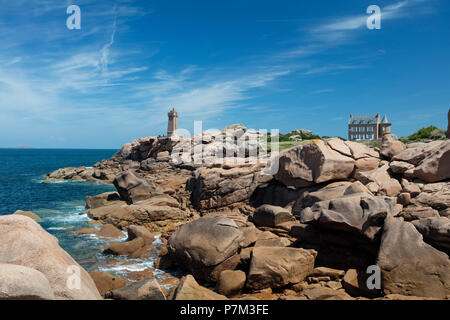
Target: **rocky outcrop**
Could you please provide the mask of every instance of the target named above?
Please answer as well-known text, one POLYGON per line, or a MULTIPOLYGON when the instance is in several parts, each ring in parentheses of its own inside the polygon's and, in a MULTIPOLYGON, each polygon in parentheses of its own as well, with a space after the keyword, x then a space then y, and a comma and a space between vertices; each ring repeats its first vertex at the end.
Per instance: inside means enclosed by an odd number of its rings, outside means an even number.
POLYGON ((295 219, 289 211, 281 207, 274 206, 270 205, 263 205, 255 210, 252 217, 252 220, 255 225, 263 227, 275 227, 283 223, 291 221, 295 221, 295 219))
POLYGON ((298 146, 281 153, 279 159, 279 170, 275 177, 279 181, 287 186, 290 186, 298 188, 311 186, 315 184, 335 180, 348 179, 353 172, 355 165, 355 160, 336 151, 327 146, 323 141, 319 140, 304 145, 298 146))
POLYGON ((448 256, 444 253, 423 242, 422 236, 416 229, 413 224, 389 216, 385 221, 380 249, 377 263, 381 270, 384 295, 395 294, 429 297, 444 298, 450 294, 450 261, 448 256))
POLYGON ((403 209, 399 215, 399 216, 403 217, 405 221, 412 221, 426 218, 435 217, 439 217, 439 212, 436 210, 430 207, 426 207, 416 206, 412 205, 404 208, 403 209))
POLYGON ((39 271, 32 268, 26 267, 20 265, 0 263, 0 300, 54 300, 55 298, 52 288, 46 276, 39 271))
POLYGON ((243 234, 234 221, 228 218, 214 217, 204 217, 188 223, 178 228, 168 241, 168 247, 174 259, 178 264, 191 272, 196 278, 216 282, 221 271, 226 270, 232 270, 236 267, 240 260, 238 253, 244 239, 243 234))
POLYGON ((102 299, 94 283, 87 272, 59 246, 56 238, 49 234, 30 218, 18 215, 10 215, 8 216, 0 216, 0 263, 4 263, 18 265, 38 270, 47 278, 56 299, 70 299, 81 300, 102 299), (67 285, 74 279, 74 285, 80 288, 74 289, 67 285), (74 276, 74 272, 79 273, 75 278, 70 276, 74 276))
POLYGON ((225 168, 201 168, 196 171, 193 178, 188 181, 187 188, 191 193, 191 201, 200 211, 224 207, 237 203, 248 201, 257 187, 271 180, 272 176, 262 175, 263 165, 244 165, 242 166, 236 166, 225 168))
POLYGON ((99 271, 101 272, 91 272, 89 273, 101 295, 104 295, 112 290, 116 289, 121 288, 127 285, 127 281, 121 278, 108 273, 103 271, 99 271))
POLYGON ((424 206, 428 206, 440 211, 445 209, 450 208, 450 182, 443 182, 439 183, 427 184, 423 186, 422 191, 414 200, 417 205, 424 206))
POLYGON ((221 294, 230 297, 239 294, 244 287, 246 280, 246 275, 244 271, 238 270, 225 270, 220 273, 219 278, 217 282, 216 291, 221 294))
POLYGON ((314 250, 307 250, 299 248, 275 247, 255 247, 253 250, 250 267, 247 278, 247 282, 246 286, 251 289, 258 290, 268 288, 278 288, 298 283, 302 281, 313 272, 315 258, 317 254, 314 250))

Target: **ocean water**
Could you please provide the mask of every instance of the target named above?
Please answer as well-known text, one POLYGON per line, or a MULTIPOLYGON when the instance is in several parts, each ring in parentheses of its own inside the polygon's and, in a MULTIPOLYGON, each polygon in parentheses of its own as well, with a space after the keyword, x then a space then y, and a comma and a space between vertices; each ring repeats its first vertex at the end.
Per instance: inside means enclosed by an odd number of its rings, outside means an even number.
POLYGON ((85 202, 86 196, 91 196, 101 193, 116 190, 111 184, 98 183, 83 181, 66 181, 58 183, 46 184, 41 183, 45 178, 41 176, 62 167, 75 166, 91 166, 98 161, 110 158, 117 150, 86 150, 64 149, 0 149, 0 215, 11 214, 18 210, 33 211, 41 217, 42 221, 41 226, 50 233, 58 238, 60 246, 65 250, 78 262, 88 270, 100 269, 99 263, 106 258, 98 254, 108 241, 101 240, 92 235, 78 236, 72 235, 72 232, 85 227, 92 227, 88 224, 89 218, 85 215, 80 215, 85 209, 85 202))

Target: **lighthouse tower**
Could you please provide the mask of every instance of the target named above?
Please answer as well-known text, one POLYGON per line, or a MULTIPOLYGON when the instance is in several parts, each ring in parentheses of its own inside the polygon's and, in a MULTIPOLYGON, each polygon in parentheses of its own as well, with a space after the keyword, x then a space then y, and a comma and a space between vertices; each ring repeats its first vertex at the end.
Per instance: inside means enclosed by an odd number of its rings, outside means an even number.
POLYGON ((178 114, 173 107, 172 109, 168 114, 168 122, 167 137, 177 136, 178 126, 178 114))

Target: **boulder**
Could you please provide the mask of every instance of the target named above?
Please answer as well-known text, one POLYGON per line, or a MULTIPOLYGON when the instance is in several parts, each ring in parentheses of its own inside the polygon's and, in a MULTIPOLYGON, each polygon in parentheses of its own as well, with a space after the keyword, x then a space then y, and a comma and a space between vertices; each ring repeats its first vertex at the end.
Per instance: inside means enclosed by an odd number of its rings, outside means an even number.
POLYGON ((355 172, 361 172, 370 171, 375 169, 379 167, 380 161, 380 159, 378 158, 371 157, 367 157, 365 158, 361 158, 355 161, 355 172))
POLYGON ((17 215, 19 215, 26 216, 36 221, 37 222, 42 222, 41 218, 36 214, 30 211, 26 211, 18 210, 12 214, 17 215))
POLYGON ((402 174, 405 172, 414 168, 414 165, 411 164, 406 162, 400 161, 393 161, 389 164, 392 172, 396 174, 402 174))
POLYGON ((373 182, 377 183, 379 187, 378 194, 380 195, 384 195, 392 197, 392 196, 396 196, 402 191, 402 187, 399 182, 399 181, 391 177, 388 170, 390 165, 385 165, 381 167, 371 171, 363 172, 357 172, 354 177, 361 182, 366 185, 373 182))
POLYGON ((246 279, 246 273, 240 270, 225 270, 220 273, 216 288, 217 292, 228 297, 234 296, 240 293, 244 287, 246 279))
POLYGON ((187 184, 187 188, 191 193, 191 202, 200 210, 207 210, 217 208, 225 207, 236 203, 248 201, 257 187, 271 181, 273 176, 261 174, 265 166, 259 165, 241 165, 224 168, 200 168, 195 171, 194 177, 189 180, 187 184))
POLYGON ((354 194, 320 202, 309 208, 305 208, 300 214, 299 219, 301 223, 312 224, 320 229, 332 230, 344 232, 351 234, 357 234, 362 235, 370 240, 374 240, 381 229, 385 216, 393 216, 398 213, 395 207, 396 198, 392 198, 380 196, 376 197, 368 194, 354 194))
POLYGON ((160 286, 158 282, 154 279, 146 279, 139 281, 117 289, 113 290, 106 296, 115 300, 166 300, 166 297, 162 291, 160 286))
POLYGON ((355 162, 353 158, 345 156, 329 147, 322 141, 318 140, 302 146, 295 147, 281 153, 279 159, 279 169, 275 177, 279 181, 287 186, 295 187, 295 188, 311 186, 315 184, 335 180, 348 179, 354 171, 355 162))
POLYGON ((56 299, 87 300, 102 299, 94 283, 87 272, 68 254, 58 244, 58 240, 47 232, 38 224, 30 218, 18 215, 10 215, 8 216, 0 216, 0 263, 6 263, 20 265, 38 270, 48 279, 54 295, 56 299), (78 289, 74 289, 67 285, 75 277, 74 272, 78 273, 77 281, 74 281, 74 285, 80 285, 78 289))
POLYGON ((181 279, 178 285, 175 290, 174 295, 174 300, 227 300, 227 298, 223 295, 218 294, 211 290, 199 285, 191 275, 187 275, 181 279))
POLYGON ((104 295, 110 291, 119 288, 126 286, 127 282, 126 280, 103 271, 99 271, 101 272, 91 272, 89 273, 101 295, 104 295))
POLYGON ((332 280, 338 280, 342 278, 345 274, 345 271, 326 267, 315 267, 311 276, 314 277, 328 277, 332 280))
POLYGON ((309 275, 313 272, 315 258, 317 254, 314 250, 307 250, 299 248, 277 247, 256 247, 253 250, 246 286, 250 289, 255 290, 259 290, 267 288, 278 288, 301 282, 309 275))
POLYGON ((450 178, 450 140, 444 141, 435 141, 428 143, 423 147, 409 148, 395 156, 392 160, 408 162, 416 167, 408 170, 404 173, 405 177, 412 179, 417 178, 429 183, 438 182, 450 178))
POLYGON ((450 207, 450 182, 444 182, 440 183, 427 184, 423 186, 423 192, 418 195, 414 200, 417 205, 429 206, 437 210, 444 210, 450 207))
POLYGON ((52 288, 48 280, 44 274, 37 270, 19 265, 0 263, 0 300, 54 300, 55 298, 52 288))
POLYGON ((153 196, 156 190, 155 186, 151 184, 144 179, 138 177, 130 171, 126 171, 118 176, 114 179, 113 183, 117 190, 120 195, 121 199, 125 201, 130 204, 135 203, 139 201, 147 199, 153 196))
POLYGON ((377 263, 381 270, 384 295, 393 294, 398 294, 412 296, 444 298, 450 294, 450 262, 449 258, 445 253, 441 252, 424 242, 422 236, 411 223, 402 221, 402 219, 387 217, 384 226, 377 263))
POLYGON ((120 201, 120 197, 118 193, 116 192, 107 192, 94 196, 87 196, 86 199, 86 209, 94 209, 108 205, 113 204, 118 202, 116 201, 120 201))
POLYGON ((218 217, 202 217, 179 227, 169 239, 168 244, 169 251, 179 265, 190 271, 197 278, 215 282, 221 271, 229 269, 233 270, 239 262, 239 258, 238 251, 242 245, 244 240, 243 234, 234 221, 228 218, 218 217))
POLYGON ((106 254, 117 255, 131 255, 136 252, 144 246, 144 240, 141 238, 137 238, 135 239, 130 241, 122 242, 112 242, 105 248, 103 252, 106 254))
POLYGON ((328 184, 324 186, 318 186, 314 187, 310 190, 305 190, 295 203, 291 212, 295 215, 299 214, 303 208, 312 206, 316 203, 321 201, 330 200, 344 195, 346 191, 352 184, 351 182, 347 181, 343 181, 339 182, 333 182, 328 184))
POLYGON ((403 206, 408 206, 411 202, 411 195, 408 193, 403 192, 398 195, 397 202, 403 206))
POLYGON ((450 218, 439 217, 434 217, 421 219, 413 222, 414 225, 418 231, 423 235, 424 241, 445 252, 450 255, 450 218))
POLYGON ((439 212, 430 207, 426 207, 416 206, 412 205, 414 206, 410 206, 404 207, 402 211, 399 215, 399 216, 403 217, 405 221, 412 221, 420 219, 435 217, 439 217, 439 212))
POLYGON ((95 234, 99 231, 97 229, 89 228, 83 228, 78 230, 72 233, 75 235, 86 235, 95 234))
POLYGON ((380 158, 379 153, 375 150, 361 143, 352 141, 345 141, 346 146, 347 145, 351 152, 352 157, 356 160, 364 158, 371 158, 369 157, 376 158, 380 158))
POLYGON ((252 220, 255 225, 264 227, 275 227, 280 224, 286 222, 291 221, 295 221, 295 219, 292 215, 288 210, 281 207, 274 206, 270 205, 263 205, 256 209, 253 215, 252 220))
POLYGON ((355 182, 348 186, 345 190, 343 195, 348 195, 362 193, 366 193, 372 195, 371 191, 359 181, 355 181, 355 182))
POLYGON ((381 289, 369 289, 367 286, 367 280, 371 274, 367 274, 364 270, 348 269, 342 281, 342 286, 346 291, 346 292, 355 297, 361 297, 359 296, 370 298, 378 297, 382 295, 381 289))
POLYGON ((127 230, 128 237, 127 241, 129 241, 133 240, 137 238, 141 238, 144 240, 144 244, 152 243, 155 239, 155 235, 150 232, 149 230, 142 226, 130 225, 127 230))
POLYGON ((102 225, 101 229, 96 233, 97 235, 98 236, 104 238, 120 238, 124 236, 124 235, 121 230, 120 230, 113 225, 111 224, 104 224, 106 225, 102 225))
POLYGON ((307 298, 309 300, 352 300, 351 296, 350 296, 344 292, 335 290, 330 288, 318 286, 314 287, 310 287, 305 289, 301 294, 307 298))
POLYGON ((405 144, 398 140, 396 136, 391 134, 385 134, 382 139, 382 145, 380 148, 380 154, 384 157, 388 159, 392 159, 391 158, 405 150, 406 148, 405 144))

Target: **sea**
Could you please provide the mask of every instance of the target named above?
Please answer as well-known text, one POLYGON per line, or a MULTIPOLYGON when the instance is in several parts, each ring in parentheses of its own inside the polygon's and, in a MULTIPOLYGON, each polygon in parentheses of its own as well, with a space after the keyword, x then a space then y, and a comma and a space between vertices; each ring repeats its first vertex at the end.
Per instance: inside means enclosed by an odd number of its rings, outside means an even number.
MULTIPOLYGON (((62 167, 68 167, 91 166, 97 162, 111 157, 117 150, 67 149, 0 149, 0 215, 13 214, 16 210, 33 211, 43 220, 40 224, 45 230, 57 238, 60 246, 88 271, 104 271, 124 277, 129 272, 139 272, 153 267, 153 260, 143 261, 103 255, 102 250, 111 240, 100 239, 95 235, 74 235, 73 232, 83 228, 94 228, 88 224, 89 218, 85 213, 85 202, 87 196, 93 196, 105 192, 115 191, 113 185, 99 182, 77 181, 68 181, 46 184, 42 183, 45 179, 44 175, 62 167)), ((113 241, 126 241, 125 231, 123 237, 113 241)), ((160 240, 156 236, 154 244, 160 244, 160 240)))

